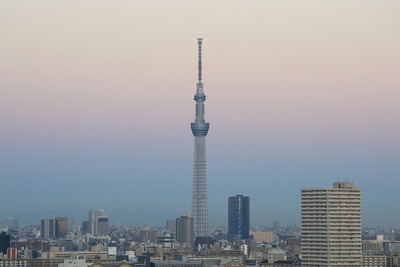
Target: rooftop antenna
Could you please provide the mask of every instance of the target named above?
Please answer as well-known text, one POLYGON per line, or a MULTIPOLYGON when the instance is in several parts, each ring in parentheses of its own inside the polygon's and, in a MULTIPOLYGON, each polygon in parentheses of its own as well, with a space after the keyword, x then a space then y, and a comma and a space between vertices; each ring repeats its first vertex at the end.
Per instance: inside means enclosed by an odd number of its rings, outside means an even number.
POLYGON ((201 83, 202 77, 202 59, 201 61, 202 53, 202 38, 198 38, 198 77, 199 83, 201 83))

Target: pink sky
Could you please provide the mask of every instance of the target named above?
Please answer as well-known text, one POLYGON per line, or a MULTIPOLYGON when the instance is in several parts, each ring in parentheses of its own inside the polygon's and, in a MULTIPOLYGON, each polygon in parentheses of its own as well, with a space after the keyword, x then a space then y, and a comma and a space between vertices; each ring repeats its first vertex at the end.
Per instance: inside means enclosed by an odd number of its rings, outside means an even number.
MULTIPOLYGON (((194 95, 196 79, 196 37, 203 37, 204 49, 204 77, 206 100, 206 118, 210 122, 209 147, 217 159, 225 157, 234 142, 256 157, 268 152, 268 145, 274 144, 282 149, 312 147, 343 151, 343 155, 367 146, 369 151, 374 148, 377 157, 369 160, 380 162, 399 156, 400 116, 400 33, 399 1, 180 1, 24 1, 2 0, 0 6, 0 135, 7 144, 2 153, 4 157, 20 144, 34 140, 46 146, 48 140, 76 140, 79 145, 91 139, 109 143, 121 138, 139 140, 138 146, 148 143, 179 142, 182 147, 188 145, 191 158, 192 140, 188 124, 194 119, 194 95), (264 147, 266 151, 256 153, 258 147, 264 147)), ((323 174, 333 178, 342 171, 339 163, 336 171, 330 169, 317 174, 304 172, 306 177, 323 174)), ((355 182, 365 176, 365 170, 352 169, 355 182)), ((390 170, 390 179, 399 178, 399 166, 390 170)), ((6 177, 14 171, 8 166, 2 177, 6 177)), ((288 154, 301 156, 302 152, 289 150, 288 154)), ((329 180, 315 186, 331 185, 329 180)), ((241 192, 226 192, 227 196, 241 192)), ((11 160, 17 165, 18 156, 11 160)))

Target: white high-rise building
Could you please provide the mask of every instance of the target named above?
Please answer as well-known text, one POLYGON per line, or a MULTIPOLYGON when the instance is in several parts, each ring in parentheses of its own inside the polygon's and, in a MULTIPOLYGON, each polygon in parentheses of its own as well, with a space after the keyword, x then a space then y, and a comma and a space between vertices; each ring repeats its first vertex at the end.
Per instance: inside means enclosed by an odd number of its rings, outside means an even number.
POLYGON ((351 182, 334 182, 333 188, 325 189, 303 189, 301 195, 301 212, 302 228, 301 237, 302 265, 307 266, 361 266, 362 244, 361 233, 361 195, 360 190, 351 182))

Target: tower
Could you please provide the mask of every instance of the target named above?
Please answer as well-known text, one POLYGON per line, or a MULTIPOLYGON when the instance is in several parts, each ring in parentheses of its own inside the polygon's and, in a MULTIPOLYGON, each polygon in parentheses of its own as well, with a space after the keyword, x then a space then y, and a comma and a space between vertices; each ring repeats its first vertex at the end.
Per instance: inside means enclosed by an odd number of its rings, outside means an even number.
POLYGON ((228 241, 238 241, 249 238, 250 222, 250 198, 247 196, 239 195, 229 197, 228 202, 228 241))
POLYGON ((333 188, 325 189, 303 189, 301 193, 301 218, 302 222, 301 239, 301 247, 303 264, 307 266, 361 266, 362 243, 361 238, 361 195, 360 190, 351 182, 334 182, 333 188))
POLYGON ((194 152, 194 167, 193 180, 192 203, 192 208, 193 224, 195 237, 204 237, 208 235, 208 214, 207 191, 207 182, 206 159, 206 146, 205 139, 207 135, 209 127, 209 123, 205 122, 204 113, 204 101, 207 100, 203 90, 202 75, 202 62, 201 58, 202 54, 202 38, 198 38, 198 80, 196 94, 193 96, 196 103, 195 108, 195 122, 191 124, 191 129, 195 139, 194 152))

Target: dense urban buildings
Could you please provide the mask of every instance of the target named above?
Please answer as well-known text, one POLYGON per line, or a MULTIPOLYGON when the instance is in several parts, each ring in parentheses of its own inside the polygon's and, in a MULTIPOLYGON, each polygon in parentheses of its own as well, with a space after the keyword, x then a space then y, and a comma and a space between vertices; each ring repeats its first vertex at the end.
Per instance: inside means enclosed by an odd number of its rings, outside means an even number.
POLYGON ((301 196, 301 231, 294 223, 285 227, 268 217, 268 227, 257 222, 257 226, 250 227, 250 197, 241 195, 229 196, 227 205, 228 214, 222 213, 229 225, 208 228, 207 183, 205 143, 209 125, 204 118, 204 106, 205 96, 203 90, 201 52, 203 39, 199 38, 198 84, 195 98, 196 104, 196 118, 191 127, 195 140, 192 211, 176 219, 167 219, 165 227, 153 227, 147 224, 142 227, 122 224, 109 225, 109 218, 103 209, 91 210, 82 224, 66 217, 59 217, 42 219, 39 225, 24 225, 20 227, 16 218, 6 218, 0 228, 0 267, 89 267, 134 267, 240 267, 251 266, 270 267, 317 266, 400 267, 400 229, 383 229, 379 227, 361 230, 361 191, 351 182, 335 182, 332 189, 303 189, 301 196))
POLYGON ((302 223, 301 236, 301 251, 304 266, 361 266, 361 256, 362 252, 361 239, 361 195, 360 190, 351 182, 334 182, 333 188, 325 189, 303 189, 301 193, 301 219, 302 223))
POLYGON ((196 101, 195 110, 195 122, 191 124, 191 129, 195 139, 194 154, 194 170, 193 179, 192 202, 192 208, 194 231, 195 237, 204 237, 208 236, 208 213, 207 190, 207 180, 206 157, 206 138, 210 124, 206 122, 204 116, 204 101, 207 100, 203 90, 202 75, 202 38, 198 38, 198 80, 196 93, 193 99, 196 101))
POLYGON ((244 240, 249 238, 250 224, 250 198, 247 196, 239 195, 229 197, 228 202, 228 241, 237 241, 244 240))

